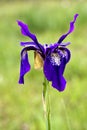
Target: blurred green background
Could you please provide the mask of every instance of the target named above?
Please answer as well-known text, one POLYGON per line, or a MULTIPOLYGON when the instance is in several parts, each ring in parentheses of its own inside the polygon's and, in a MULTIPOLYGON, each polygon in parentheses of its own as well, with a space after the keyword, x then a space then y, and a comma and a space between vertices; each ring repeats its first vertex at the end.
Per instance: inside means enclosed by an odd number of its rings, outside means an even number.
POLYGON ((43 74, 42 70, 36 70, 35 71, 33 61, 34 63, 33 52, 29 52, 29 57, 31 64, 32 68, 30 72, 25 77, 25 85, 19 85, 18 83, 20 64, 20 52, 22 48, 19 44, 21 40, 22 41, 26 41, 30 40, 29 38, 22 36, 19 28, 17 24, 16 20, 21 20, 28 24, 30 29, 32 33, 35 33, 40 43, 44 44, 45 43, 55 43, 62 34, 66 33, 69 27, 69 22, 72 20, 75 13, 80 14, 75 25, 75 29, 73 33, 67 37, 64 41, 66 42, 70 41, 72 43, 68 47, 71 51, 72 55, 71 60, 67 66, 64 75, 67 80, 67 85, 65 91, 61 93, 50 87, 50 93, 51 115, 51 122, 52 130, 87 130, 87 87, 87 42, 87 2, 83 0, 76 0, 78 1, 72 0, 46 1, 22 1, 6 1, 4 0, 0 2, 0 130, 45 130, 45 122, 43 113, 42 98, 42 92, 43 74))

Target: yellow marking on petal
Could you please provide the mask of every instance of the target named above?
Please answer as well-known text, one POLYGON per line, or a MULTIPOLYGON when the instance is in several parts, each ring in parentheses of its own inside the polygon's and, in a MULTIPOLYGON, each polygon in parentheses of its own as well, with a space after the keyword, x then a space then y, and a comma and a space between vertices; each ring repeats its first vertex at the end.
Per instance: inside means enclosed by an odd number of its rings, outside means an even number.
POLYGON ((39 69, 43 67, 43 60, 39 53, 36 51, 34 53, 34 67, 35 69, 39 69))

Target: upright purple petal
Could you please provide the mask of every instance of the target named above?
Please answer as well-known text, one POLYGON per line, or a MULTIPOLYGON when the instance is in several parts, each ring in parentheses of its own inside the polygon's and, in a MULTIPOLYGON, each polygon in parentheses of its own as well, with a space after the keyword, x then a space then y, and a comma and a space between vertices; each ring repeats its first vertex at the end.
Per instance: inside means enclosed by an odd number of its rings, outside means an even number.
MULTIPOLYGON (((31 38, 34 42, 35 46, 38 46, 40 51, 43 53, 45 53, 44 50, 43 46, 40 44, 39 43, 35 35, 36 34, 32 34, 29 29, 27 24, 24 23, 20 21, 17 21, 18 25, 21 27, 21 31, 24 36, 27 36, 31 38)), ((26 45, 30 43, 29 42, 27 43, 26 41, 26 45)), ((23 45, 23 42, 20 44, 23 45)), ((32 41, 31 43, 33 43, 32 41)))
POLYGON ((29 29, 28 30, 28 25, 18 20, 17 22, 20 27, 21 27, 21 32, 24 36, 28 36, 29 37, 35 42, 37 42, 37 39, 35 35, 31 33, 29 29))
POLYGON ((58 43, 61 43, 68 35, 74 31, 74 23, 75 23, 78 16, 78 14, 75 14, 74 16, 74 20, 70 22, 70 27, 67 33, 61 36, 59 40, 58 39, 58 43))

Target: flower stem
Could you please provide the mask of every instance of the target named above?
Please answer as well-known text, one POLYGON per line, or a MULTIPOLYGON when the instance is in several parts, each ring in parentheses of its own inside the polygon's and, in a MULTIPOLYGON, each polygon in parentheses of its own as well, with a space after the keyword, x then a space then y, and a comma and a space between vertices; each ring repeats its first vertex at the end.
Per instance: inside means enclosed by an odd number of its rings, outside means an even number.
POLYGON ((45 120, 46 118, 46 128, 47 130, 51 130, 50 117, 50 108, 49 95, 49 90, 48 92, 49 88, 49 87, 48 83, 49 84, 48 80, 44 77, 43 87, 42 98, 43 105, 45 120))

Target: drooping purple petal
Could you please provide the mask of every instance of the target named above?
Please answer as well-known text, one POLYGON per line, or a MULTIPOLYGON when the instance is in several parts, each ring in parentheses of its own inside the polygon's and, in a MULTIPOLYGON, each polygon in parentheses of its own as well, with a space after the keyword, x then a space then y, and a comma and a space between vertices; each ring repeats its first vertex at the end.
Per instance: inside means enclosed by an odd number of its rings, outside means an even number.
MULTIPOLYGON (((62 69, 63 69, 62 66, 62 64, 60 67, 56 66, 54 67, 53 76, 54 74, 52 81, 52 86, 57 89, 57 90, 62 91, 64 90, 66 85, 66 81, 62 74, 61 68, 62 69)), ((63 66, 65 66, 64 64, 63 66)))
POLYGON ((21 32, 24 36, 28 36, 29 37, 35 42, 37 42, 37 39, 34 33, 33 35, 28 28, 28 25, 18 20, 17 22, 18 24, 21 28, 21 32))
POLYGON ((59 44, 71 33, 74 31, 74 23, 75 23, 78 16, 78 14, 75 14, 74 16, 74 20, 70 22, 70 27, 67 33, 61 36, 59 40, 58 41, 59 44))
POLYGON ((35 44, 35 42, 20 42, 20 44, 21 46, 28 47, 29 48, 30 46, 31 50, 37 50, 38 52, 40 52, 41 56, 44 58, 45 57, 45 49, 44 46, 38 43, 38 45, 37 44, 35 44), (39 45, 39 46, 38 46, 39 45))
POLYGON ((21 59, 20 72, 19 83, 22 84, 24 83, 24 76, 30 69, 30 65, 28 60, 28 56, 26 48, 24 48, 21 53, 21 59))
POLYGON ((50 55, 46 57, 44 64, 44 73, 47 79, 47 80, 52 81, 52 86, 57 89, 57 90, 62 91, 65 89, 66 81, 63 76, 64 68, 65 70, 66 61, 65 57, 62 57, 62 60, 61 57, 53 57, 56 59, 54 59, 53 59, 51 55, 50 55), (57 58, 59 59, 57 59, 55 58, 57 58))
MULTIPOLYGON (((38 46, 34 46, 36 45, 32 42, 33 43, 27 42, 28 43, 24 42, 21 42, 21 46, 22 44, 23 46, 27 44, 27 48, 26 46, 21 52, 21 59, 20 70, 20 74, 19 83, 22 84, 24 83, 24 76, 30 69, 30 64, 29 63, 27 51, 34 50, 38 51, 40 54, 38 46)), ((42 53, 41 56, 43 56, 42 53)))

